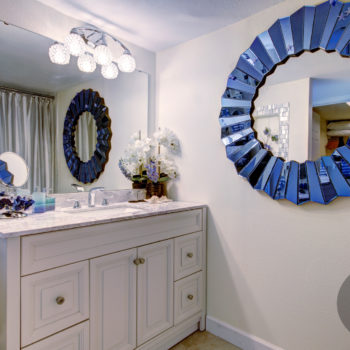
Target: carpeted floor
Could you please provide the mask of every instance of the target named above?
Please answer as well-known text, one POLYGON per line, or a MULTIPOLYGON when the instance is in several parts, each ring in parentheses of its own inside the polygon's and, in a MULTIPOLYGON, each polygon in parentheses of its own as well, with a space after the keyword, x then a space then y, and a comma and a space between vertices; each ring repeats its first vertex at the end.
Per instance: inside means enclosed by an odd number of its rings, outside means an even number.
POLYGON ((172 350, 241 350, 233 345, 207 332, 200 332, 198 331, 187 338, 180 343, 170 349, 172 350))

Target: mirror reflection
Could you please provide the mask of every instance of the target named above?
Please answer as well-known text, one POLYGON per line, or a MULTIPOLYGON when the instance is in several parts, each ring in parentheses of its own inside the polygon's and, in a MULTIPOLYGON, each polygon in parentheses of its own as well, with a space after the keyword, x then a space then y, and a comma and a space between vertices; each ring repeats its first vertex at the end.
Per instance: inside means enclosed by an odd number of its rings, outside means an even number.
POLYGON ((18 154, 11 152, 7 152, 0 154, 0 161, 4 162, 6 165, 6 170, 12 175, 12 179, 11 184, 15 187, 20 187, 22 186, 27 182, 29 173, 27 164, 26 163, 22 157, 21 158, 18 154))
POLYGON ((84 112, 79 118, 78 125, 77 123, 75 134, 75 144, 77 153, 80 159, 84 162, 89 161, 93 155, 96 148, 97 140, 97 127, 93 115, 89 112, 84 112))
MULTIPOLYGON (((130 73, 120 73, 117 79, 110 80, 104 79, 98 69, 92 73, 84 73, 79 70, 74 60, 64 66, 52 64, 48 56, 48 49, 53 42, 51 39, 13 26, 0 23, 0 153, 11 151, 23 157, 29 168, 29 176, 27 184, 22 187, 31 190, 48 188, 50 192, 72 192, 71 184, 77 182, 68 169, 63 150, 63 125, 68 106, 76 94, 83 89, 92 89, 99 92, 108 107, 113 135, 109 160, 104 171, 96 182, 83 187, 103 186, 107 189, 127 188, 131 186, 121 173, 116 165, 133 133, 140 130, 143 135, 147 135, 148 109, 148 73, 137 71, 130 73)), ((90 158, 96 143, 96 129, 90 117, 82 116, 77 129, 76 140, 81 159, 86 160, 90 158)))
POLYGON ((293 160, 300 162, 307 160, 316 160, 320 157, 332 154, 336 148, 346 143, 350 133, 350 65, 349 58, 342 57, 336 52, 328 53, 321 50, 313 53, 307 51, 299 57, 291 57, 285 65, 278 66, 273 75, 267 77, 265 85, 260 88, 258 97, 254 102, 254 110, 253 114, 254 122, 253 126, 257 133, 257 138, 275 155, 283 158, 288 161, 293 160))

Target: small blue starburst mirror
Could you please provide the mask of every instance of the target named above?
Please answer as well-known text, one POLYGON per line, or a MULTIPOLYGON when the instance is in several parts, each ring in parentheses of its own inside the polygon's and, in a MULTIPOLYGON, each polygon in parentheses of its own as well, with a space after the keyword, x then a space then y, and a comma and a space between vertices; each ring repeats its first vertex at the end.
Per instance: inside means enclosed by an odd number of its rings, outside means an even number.
MULTIPOLYGON (((88 88, 88 90, 83 90, 76 94, 69 105, 64 123, 63 138, 63 147, 67 165, 72 175, 80 182, 86 184, 94 182, 104 170, 105 165, 108 161, 108 157, 111 146, 112 131, 110 126, 111 122, 108 112, 108 108, 105 104, 103 99, 98 92, 88 88), (81 118, 88 119, 91 113, 92 119, 96 130, 92 132, 96 134, 94 140, 95 148, 91 151, 89 155, 86 159, 82 158, 81 148, 78 144, 78 133, 77 131, 81 118)), ((83 138, 80 135, 79 139, 83 138)))
POLYGON ((240 56, 236 67, 228 77, 227 86, 222 98, 222 106, 219 118, 221 129, 221 138, 226 148, 226 155, 234 164, 239 175, 247 179, 254 189, 262 191, 275 200, 286 199, 298 205, 308 202, 327 204, 339 196, 350 196, 350 104, 350 17, 350 4, 339 1, 328 1, 316 6, 304 6, 289 17, 278 19, 269 29, 257 36, 249 48, 240 56), (314 73, 306 79, 299 75, 299 71, 294 64, 305 58, 304 68, 314 73), (291 67, 287 80, 273 80, 287 66, 291 67), (321 54, 327 57, 329 67, 316 63, 315 58, 321 54), (305 142, 305 153, 295 151, 300 149, 305 142), (303 107, 306 112, 306 117, 300 112, 303 107), (296 100, 296 96, 301 96, 304 100, 296 100), (302 115, 304 119, 296 119, 302 115))

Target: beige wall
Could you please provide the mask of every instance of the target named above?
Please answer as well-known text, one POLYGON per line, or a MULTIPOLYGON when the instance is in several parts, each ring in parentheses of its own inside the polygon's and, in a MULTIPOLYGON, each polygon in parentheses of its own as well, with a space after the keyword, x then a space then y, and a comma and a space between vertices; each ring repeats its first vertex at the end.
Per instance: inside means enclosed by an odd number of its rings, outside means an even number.
POLYGON ((349 199, 341 198, 327 206, 308 204, 298 207, 286 201, 273 201, 264 194, 252 190, 249 184, 235 173, 234 166, 225 156, 225 147, 221 144, 219 123, 220 101, 229 74, 235 66, 240 54, 248 48, 255 37, 268 28, 279 17, 288 16, 304 4, 312 5, 318 1, 288 0, 244 21, 157 54, 157 113, 160 125, 173 129, 182 141, 183 154, 178 163, 181 177, 171 192, 179 199, 205 202, 209 205, 208 240, 208 314, 246 332, 262 338, 287 350, 349 350, 350 334, 342 324, 338 316, 336 299, 340 286, 350 273, 349 199))

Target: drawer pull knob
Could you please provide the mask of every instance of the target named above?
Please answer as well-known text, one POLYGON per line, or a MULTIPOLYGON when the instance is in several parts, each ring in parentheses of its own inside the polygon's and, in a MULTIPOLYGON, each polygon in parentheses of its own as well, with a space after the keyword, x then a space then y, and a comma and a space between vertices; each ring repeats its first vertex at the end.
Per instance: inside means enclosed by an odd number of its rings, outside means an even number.
POLYGON ((194 257, 193 256, 193 254, 194 253, 191 252, 187 253, 187 257, 190 258, 194 257))
POLYGON ((190 294, 186 297, 190 300, 193 300, 194 296, 190 294))
POLYGON ((140 264, 144 264, 145 263, 145 259, 143 258, 138 259, 140 260, 140 264))
POLYGON ((56 302, 58 305, 62 305, 65 301, 65 298, 60 296, 56 298, 56 302))
POLYGON ((137 258, 133 261, 135 265, 139 265, 140 264, 140 260, 141 259, 137 258))

